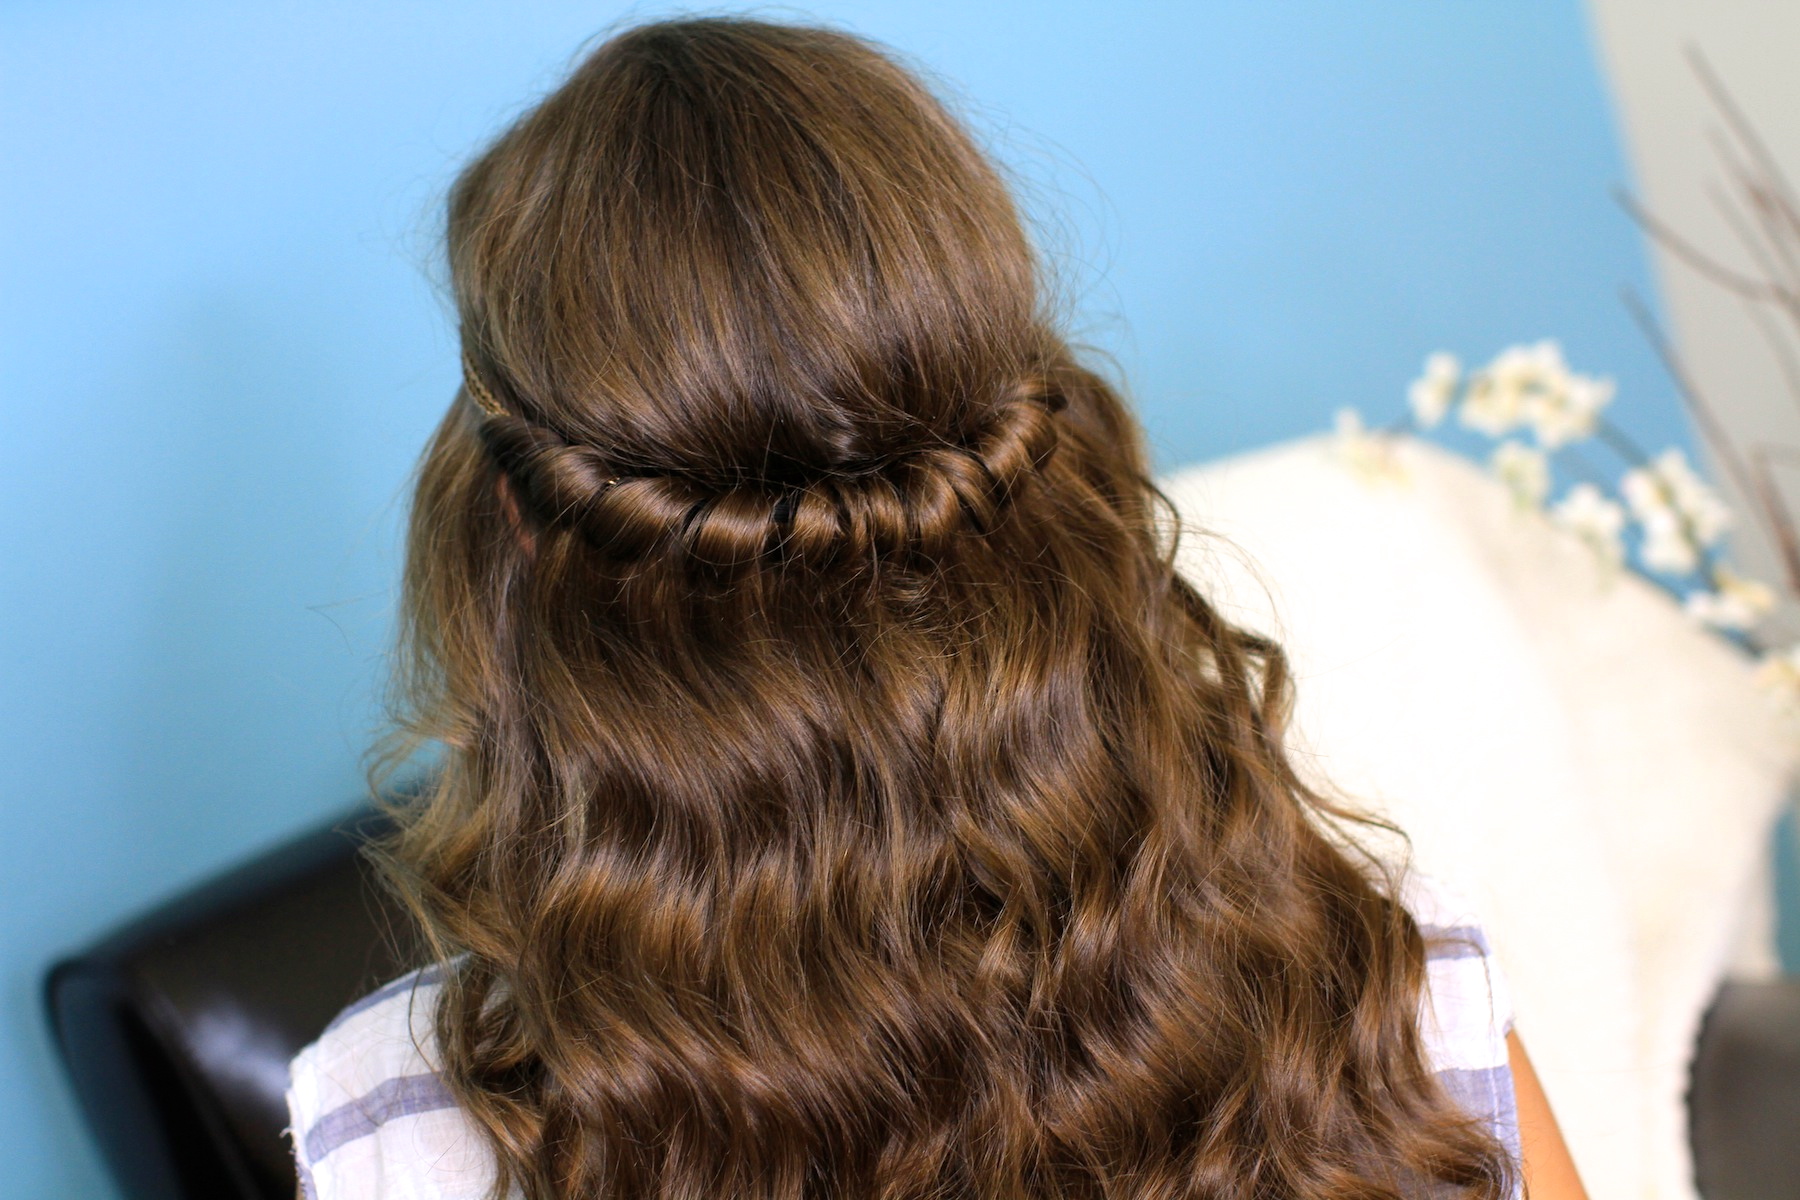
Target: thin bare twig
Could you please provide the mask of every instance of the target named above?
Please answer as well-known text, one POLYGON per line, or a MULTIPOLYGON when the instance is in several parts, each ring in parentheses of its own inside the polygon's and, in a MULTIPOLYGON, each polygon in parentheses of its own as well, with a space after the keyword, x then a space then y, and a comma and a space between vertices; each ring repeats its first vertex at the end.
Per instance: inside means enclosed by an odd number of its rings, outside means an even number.
POLYGON ((1771 250, 1765 246, 1757 231, 1747 222, 1733 195, 1716 185, 1709 185, 1706 189, 1707 198, 1761 274, 1768 294, 1764 301, 1780 304, 1794 299, 1794 293, 1776 278, 1781 274, 1773 259, 1771 250))
MULTIPOLYGON (((1714 155, 1737 193, 1745 198, 1757 228, 1753 230, 1735 220, 1734 229, 1740 240, 1777 280, 1779 286, 1790 292, 1795 288, 1794 260, 1792 254, 1792 231, 1783 227, 1786 223, 1777 189, 1744 160, 1737 145, 1713 130, 1707 135, 1714 155), (1768 259, 1771 254, 1780 259, 1786 271, 1768 259)), ((1713 189, 1709 189, 1715 205, 1731 213, 1737 212, 1713 189)))
POLYGON ((1792 455, 1796 461, 1800 461, 1800 453, 1785 447, 1758 445, 1750 449, 1751 461, 1756 474, 1757 490, 1752 496, 1761 509, 1774 537, 1791 596, 1800 596, 1800 535, 1774 481, 1770 460, 1779 453, 1792 455))
POLYGON ((1755 453, 1765 459, 1772 461, 1783 461, 1791 465, 1800 465, 1800 449, 1776 444, 1766 444, 1755 447, 1755 453))
POLYGON ((1765 280, 1726 267, 1683 237, 1646 210, 1628 193, 1616 188, 1613 194, 1617 203, 1655 239, 1693 269, 1720 286, 1747 298, 1765 302, 1779 300, 1778 287, 1765 280))
POLYGON ((1763 306, 1749 301, 1741 301, 1743 308, 1765 343, 1778 366, 1791 399, 1795 402, 1796 408, 1800 410, 1800 359, 1796 359, 1793 349, 1773 326, 1763 306))
POLYGON ((1760 303, 1770 303, 1781 309, 1792 318, 1800 313, 1800 294, 1778 280, 1780 269, 1772 260, 1770 250, 1764 246, 1756 231, 1747 224, 1741 211, 1728 194, 1715 187, 1708 187, 1707 194, 1713 205, 1763 275, 1768 294, 1763 297, 1744 297, 1760 303))
POLYGON ((1800 203, 1782 170, 1753 126, 1731 96, 1696 44, 1689 42, 1685 49, 1685 56, 1711 101, 1740 141, 1756 161, 1762 173, 1781 197, 1787 212, 1795 217, 1794 234, 1800 237, 1800 203))
POLYGON ((1625 460, 1636 466, 1648 465, 1650 461, 1649 455, 1619 426, 1601 417, 1595 421, 1595 433, 1625 460))
POLYGON ((1661 328, 1645 304, 1632 288, 1621 289, 1622 298, 1631 315, 1676 384, 1678 394, 1687 410, 1742 492, 1747 495, 1756 495, 1752 473, 1738 453, 1728 433, 1699 393, 1661 328))
POLYGON ((1782 285, 1789 293, 1800 289, 1800 255, 1796 254, 1796 241, 1793 215, 1785 209, 1779 197, 1760 179, 1741 167, 1735 177, 1740 188, 1748 200, 1748 205, 1765 242, 1779 258, 1783 274, 1782 285))

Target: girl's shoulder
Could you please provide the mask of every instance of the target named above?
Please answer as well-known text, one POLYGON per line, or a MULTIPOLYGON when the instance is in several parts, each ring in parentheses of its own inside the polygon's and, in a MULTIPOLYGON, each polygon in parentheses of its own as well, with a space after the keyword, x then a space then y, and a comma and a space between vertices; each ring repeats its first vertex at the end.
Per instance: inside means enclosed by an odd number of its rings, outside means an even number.
POLYGON ((440 1074, 432 1022, 445 968, 434 965, 404 974, 348 1006, 291 1061, 287 1094, 292 1145, 302 1192, 310 1200, 425 1200, 474 1200, 484 1194, 494 1178, 491 1153, 463 1113, 440 1074))
POLYGON ((1506 1038, 1515 1023, 1510 987, 1486 927, 1475 905, 1461 889, 1439 875, 1412 868, 1403 876, 1400 900, 1420 927, 1426 944, 1427 986, 1420 1002, 1419 1022, 1429 1063, 1446 1089, 1465 1108, 1484 1116, 1517 1157, 1519 1150, 1515 1096, 1506 1038))

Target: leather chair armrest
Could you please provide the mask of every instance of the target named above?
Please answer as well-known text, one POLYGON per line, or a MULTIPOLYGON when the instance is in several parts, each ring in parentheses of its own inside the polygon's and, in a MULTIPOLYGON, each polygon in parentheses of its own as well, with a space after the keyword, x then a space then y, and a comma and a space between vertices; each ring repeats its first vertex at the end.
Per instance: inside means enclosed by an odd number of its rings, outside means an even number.
POLYGON ((1800 1195, 1800 977, 1768 981, 1725 981, 1704 1020, 1690 1080, 1689 1105, 1697 1187, 1705 1200, 1769 1200, 1774 1197, 1800 1195))
POLYGON ((382 824, 375 814, 360 810, 332 821, 178 896, 52 967, 43 995, 55 1040, 95 1138, 122 1192, 133 1200, 192 1200, 199 1197, 292 1200, 296 1182, 285 1136, 287 1063, 347 1003, 416 962, 410 925, 374 883, 357 847, 382 824))

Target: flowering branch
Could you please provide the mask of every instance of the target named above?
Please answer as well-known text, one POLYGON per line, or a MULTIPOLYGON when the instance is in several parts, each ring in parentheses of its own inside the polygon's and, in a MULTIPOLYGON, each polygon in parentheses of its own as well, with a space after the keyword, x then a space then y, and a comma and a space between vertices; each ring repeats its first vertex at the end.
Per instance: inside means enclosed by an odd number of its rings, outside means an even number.
MULTIPOLYGON (((1692 617, 1749 649, 1756 649, 1748 631, 1775 606, 1773 590, 1724 566, 1719 549, 1734 515, 1717 493, 1694 471, 1680 447, 1670 447, 1652 456, 1605 414, 1617 391, 1612 380, 1571 371, 1556 340, 1507 347, 1485 366, 1465 373, 1457 357, 1443 350, 1430 355, 1406 393, 1408 412, 1391 426, 1371 432, 1353 408, 1338 415, 1338 445, 1356 466, 1371 474, 1396 474, 1387 444, 1397 433, 1432 431, 1450 420, 1497 441, 1487 463, 1523 511, 1545 511, 1552 521, 1589 548, 1608 577, 1627 567, 1674 597, 1692 617), (1602 446, 1623 462, 1624 472, 1611 487, 1579 449, 1602 446), (1569 459, 1583 477, 1552 503, 1553 460, 1569 459)), ((1800 681, 1800 657, 1793 663, 1800 681)))
MULTIPOLYGON (((1675 447, 1651 456, 1603 414, 1615 391, 1611 381, 1572 373, 1554 340, 1508 348, 1465 379, 1459 362, 1447 352, 1432 354, 1407 392, 1408 414, 1382 431, 1369 432, 1353 409, 1338 415, 1339 440, 1357 466, 1384 475, 1399 474, 1386 445, 1396 432, 1432 430, 1454 412, 1460 424, 1499 440, 1488 461, 1522 509, 1539 509, 1591 549, 1610 575, 1627 568, 1672 596, 1692 617, 1763 659, 1759 677, 1800 703, 1800 642, 1776 652, 1761 645, 1752 630, 1775 607, 1774 589, 1738 574, 1722 562, 1722 540, 1735 517, 1675 447), (1591 439, 1626 464, 1615 487, 1580 450, 1591 439), (1552 459, 1568 463, 1581 478, 1551 504, 1552 459)), ((1752 266, 1749 271, 1721 262, 1621 192, 1617 198, 1627 213, 1677 260, 1738 299, 1770 349, 1796 406, 1800 406, 1800 200, 1768 148, 1698 51, 1690 47, 1686 57, 1725 126, 1712 145, 1731 189, 1710 188, 1711 198, 1752 266)), ((1790 598, 1800 602, 1800 528, 1776 484, 1775 466, 1800 464, 1800 447, 1759 443, 1740 450, 1642 300, 1628 288, 1622 300, 1673 380, 1684 406, 1779 554, 1784 588, 1790 598)))

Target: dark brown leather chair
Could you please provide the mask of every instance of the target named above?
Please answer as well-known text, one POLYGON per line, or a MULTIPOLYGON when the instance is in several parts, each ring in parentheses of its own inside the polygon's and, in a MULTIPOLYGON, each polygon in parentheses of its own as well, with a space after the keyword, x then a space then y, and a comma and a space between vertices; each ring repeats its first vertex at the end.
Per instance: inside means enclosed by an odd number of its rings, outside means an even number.
MULTIPOLYGON (((285 1128, 286 1063, 347 1003, 418 961, 406 922, 374 886, 355 849, 379 824, 377 817, 362 812, 337 820, 173 900, 52 969, 46 997, 56 1040, 93 1132, 124 1194, 132 1200, 291 1200, 295 1187, 285 1128)), ((1690 1095, 1698 1183, 1705 1200, 1769 1200, 1800 1196, 1800 978, 1767 984, 1727 983, 1709 1012, 1699 1042, 1690 1095)))
POLYGON ((46 985, 48 1016, 66 1068, 100 1148, 123 1194, 133 1200, 293 1200, 296 1184, 286 1128, 286 1064, 343 1006, 417 962, 409 922, 376 885, 356 849, 383 824, 374 812, 358 811, 340 817, 178 897, 51 968, 46 985))

